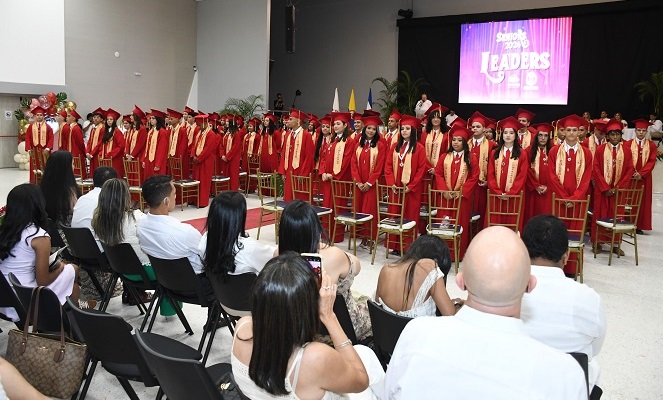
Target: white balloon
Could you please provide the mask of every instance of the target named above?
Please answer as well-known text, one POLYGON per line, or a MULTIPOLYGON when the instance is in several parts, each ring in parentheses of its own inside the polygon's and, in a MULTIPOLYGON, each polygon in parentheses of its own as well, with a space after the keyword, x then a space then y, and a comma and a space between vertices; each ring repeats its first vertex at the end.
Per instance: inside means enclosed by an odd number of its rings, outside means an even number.
POLYGON ((29 163, 29 156, 26 154, 22 154, 24 155, 20 155, 22 156, 22 161, 20 162, 25 163, 29 163))
POLYGON ((27 170, 26 165, 27 164, 22 163, 20 164, 19 165, 19 169, 22 170, 27 170))
POLYGON ((14 157, 14 161, 18 163, 21 163, 21 160, 22 158, 20 154, 15 154, 14 157))
POLYGON ((25 149, 25 141, 23 141, 18 144, 18 150, 19 154, 27 154, 27 151, 25 149))

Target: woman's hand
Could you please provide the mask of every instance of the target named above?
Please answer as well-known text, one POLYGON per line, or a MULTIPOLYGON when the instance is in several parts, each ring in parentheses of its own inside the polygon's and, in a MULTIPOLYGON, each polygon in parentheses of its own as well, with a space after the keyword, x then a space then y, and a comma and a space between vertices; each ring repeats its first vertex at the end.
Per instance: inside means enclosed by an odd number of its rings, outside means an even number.
POLYGON ((324 274, 322 278, 322 283, 319 290, 320 294, 319 305, 319 314, 321 322, 326 325, 336 317, 333 310, 334 303, 336 298, 337 286, 328 275, 324 274))

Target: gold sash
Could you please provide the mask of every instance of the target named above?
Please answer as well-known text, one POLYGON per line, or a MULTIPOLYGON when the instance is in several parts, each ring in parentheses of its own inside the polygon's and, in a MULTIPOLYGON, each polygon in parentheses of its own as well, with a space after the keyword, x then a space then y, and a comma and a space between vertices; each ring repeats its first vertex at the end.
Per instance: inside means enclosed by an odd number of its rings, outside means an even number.
POLYGON ((539 179, 540 169, 541 153, 542 149, 541 148, 537 148, 537 154, 536 154, 534 162, 532 162, 531 167, 534 171, 536 180, 538 181, 539 179))
POLYGON ((333 172, 335 174, 339 174, 342 166, 345 146, 346 145, 346 141, 341 140, 336 143, 334 151, 333 172))
MULTIPOLYGON (((272 155, 273 149, 272 151, 273 145, 273 139, 272 135, 267 134, 267 138, 268 154, 271 155, 272 155)), ((258 151, 258 155, 261 155, 262 153, 263 139, 261 138, 259 145, 258 151)))
POLYGON ((157 131, 155 127, 151 128, 148 134, 148 138, 147 142, 148 148, 148 159, 151 163, 155 160, 155 156, 159 131, 157 131))
POLYGON ((99 142, 101 133, 104 127, 103 123, 101 123, 97 125, 92 133, 91 141, 92 140, 91 150, 94 150, 97 146, 99 142))
POLYGON ((522 142, 520 143, 521 147, 521 149, 525 149, 529 147, 531 144, 531 136, 529 131, 526 131, 523 135, 522 142))
MULTIPOLYGON (((408 151, 403 161, 403 170, 401 179, 401 183, 405 186, 410 182, 411 174, 411 162, 412 152, 408 151)), ((394 148, 393 157, 393 169, 394 179, 397 175, 397 170, 399 166, 399 153, 394 148)))
POLYGON ((426 157, 430 164, 434 167, 436 166, 439 158, 440 150, 442 141, 444 134, 439 131, 433 131, 427 135, 425 144, 426 152, 426 157))
POLYGON ((103 149, 104 149, 103 153, 104 159, 107 154, 108 153, 112 151, 114 139, 114 133, 110 140, 103 145, 103 149))
POLYGON ((604 176, 606 183, 612 187, 615 187, 621 177, 622 171, 624 164, 624 154, 623 147, 620 143, 617 148, 617 151, 615 163, 615 173, 613 177, 613 174, 612 145, 606 145, 604 148, 603 160, 604 176), (615 182, 612 182, 614 178, 615 182))
POLYGON ((35 122, 32 125, 32 140, 33 146, 40 146, 45 148, 46 146, 47 124, 44 122, 41 123, 41 129, 37 128, 39 124, 35 122))
POLYGON ((58 148, 61 149, 62 147, 62 143, 63 129, 66 124, 62 123, 59 128, 58 143, 58 148))
MULTIPOLYGON (((566 168, 566 164, 567 154, 564 145, 559 145, 556 160, 555 171, 556 175, 559 179, 562 186, 564 183, 566 168)), ((576 188, 579 187, 582 176, 585 170, 585 156, 581 146, 579 144, 577 153, 576 151, 575 170, 576 184, 576 188)))
MULTIPOLYGON (((369 174, 374 172, 376 163, 377 162, 378 150, 377 146, 375 147, 370 147, 370 155, 369 174)), ((358 146, 355 153, 357 160, 359 166, 360 164, 360 158, 361 154, 364 149, 358 146)))
POLYGON ((455 185, 452 189, 452 166, 454 159, 453 153, 447 153, 447 154, 444 160, 444 177, 446 185, 449 190, 457 191, 461 190, 467 178, 468 174, 468 169, 466 164, 463 159, 463 153, 461 153, 459 175, 455 185))
POLYGON ((169 156, 172 157, 176 155, 177 144, 178 140, 179 132, 181 126, 182 125, 178 124, 173 128, 172 127, 170 137, 169 156))
POLYGON ((188 125, 187 128, 187 134, 188 146, 191 146, 192 142, 193 144, 195 130, 197 125, 195 124, 191 125, 188 125))
MULTIPOLYGON (((507 177, 505 185, 504 192, 508 192, 511 188, 514 182, 517 175, 517 171, 519 159, 509 158, 508 162, 507 177)), ((500 150, 499 157, 495 161, 495 166, 496 178, 498 186, 501 182, 502 163, 504 155, 504 152, 500 150)), ((513 151, 513 149, 510 150, 513 151)))
POLYGON ((254 155, 253 154, 254 143, 256 135, 256 134, 257 133, 253 132, 249 134, 248 141, 247 139, 248 145, 247 154, 250 156, 254 155))
POLYGON ((133 128, 130 128, 127 133, 127 141, 129 144, 129 148, 127 152, 127 154, 131 155, 132 154, 135 147, 138 135, 138 131, 133 128))
MULTIPOLYGON (((488 139, 484 137, 483 141, 479 145, 479 155, 478 159, 479 169, 479 180, 486 182, 487 171, 489 152, 489 143, 488 139)), ((471 151, 474 146, 474 139, 471 139, 468 143, 471 151)))
POLYGON ((232 147, 233 140, 234 136, 234 134, 230 134, 228 135, 227 136, 225 150, 225 154, 229 153, 232 147))
POLYGON ((642 165, 640 166, 638 165, 639 147, 637 143, 637 139, 631 140, 631 151, 633 162, 634 167, 636 171, 642 168, 646 163, 649 158, 650 152, 650 148, 649 144, 648 139, 643 139, 642 144, 642 165))
POLYGON ((198 142, 196 146, 196 151, 194 155, 199 156, 203 150, 205 145, 206 139, 208 135, 207 135, 211 129, 211 126, 209 126, 204 130, 206 131, 201 132, 198 137, 198 142))
POLYGON ((69 126, 68 148, 69 151, 73 150, 72 143, 72 138, 74 130, 74 127, 78 124, 74 123, 71 123, 69 126))
MULTIPOLYGON (((298 169, 300 161, 300 156, 302 145, 302 138, 304 133, 302 129, 295 139, 293 154, 292 165, 291 165, 293 169, 298 169)), ((287 135, 284 168, 288 170, 289 163, 290 149, 292 136, 292 132, 287 135)))

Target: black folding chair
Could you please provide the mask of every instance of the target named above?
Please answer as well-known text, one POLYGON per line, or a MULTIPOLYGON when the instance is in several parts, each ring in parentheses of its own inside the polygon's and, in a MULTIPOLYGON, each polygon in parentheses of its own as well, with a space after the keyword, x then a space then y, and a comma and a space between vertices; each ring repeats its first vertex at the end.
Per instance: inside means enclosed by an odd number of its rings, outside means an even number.
MULTIPOLYGON (((337 293, 333 308, 333 310, 344 332, 353 345, 358 344, 370 345, 374 338, 369 337, 361 341, 359 341, 356 335, 349 311, 345 302, 343 295, 339 293, 337 293)), ((324 336, 329 334, 327 330, 323 324, 320 324, 320 334, 324 336)))
MULTIPOLYGON (((18 316, 18 321, 13 321, 19 329, 23 329, 27 310, 5 277, 4 274, 0 273, 0 307, 5 308, 13 308, 16 312, 18 316)), ((9 321, 13 320, 6 315, 0 312, 0 318, 9 321)))
POLYGON ((236 321, 241 317, 250 315, 250 305, 251 289, 257 277, 254 273, 245 273, 238 275, 228 275, 225 282, 219 277, 209 274, 208 276, 216 297, 220 304, 222 313, 226 321, 231 334, 234 335, 234 329, 236 321))
MULTIPOLYGON (((86 379, 79 400, 84 400, 99 361, 108 372, 116 377, 131 400, 139 400, 129 381, 143 382, 146 387, 159 386, 159 382, 150 369, 142 355, 131 332, 133 328, 120 317, 96 310, 81 310, 68 298, 68 303, 72 310, 72 315, 82 334, 82 338, 88 347, 90 358, 89 370, 86 367, 86 379)), ((158 335, 145 333, 147 340, 162 351, 172 356, 195 360, 199 360, 202 356, 199 352, 175 340, 158 335)), ((157 399, 162 398, 158 394, 157 399)))
MULTIPOLYGON (((60 309, 61 305, 57 296, 53 291, 44 286, 39 293, 39 306, 38 311, 37 326, 33 327, 34 331, 50 333, 60 333, 62 322, 64 326, 65 332, 69 332, 71 337, 71 331, 69 321, 65 315, 60 313, 60 309)), ((9 273, 9 280, 15 291, 25 310, 29 309, 32 298, 33 291, 35 287, 24 286, 13 273, 9 273)))
POLYGON ((406 317, 400 316, 384 309, 372 300, 368 300, 368 308, 373 331, 374 347, 374 351, 383 367, 386 370, 400 335, 405 326, 413 319, 406 317))
POLYGON ((117 277, 118 276, 112 276, 108 283, 106 288, 102 288, 101 284, 94 273, 95 271, 104 272, 116 275, 111 269, 108 261, 105 255, 100 251, 94 238, 91 232, 88 228, 80 228, 62 227, 69 246, 69 252, 76 260, 77 264, 87 272, 101 297, 99 308, 102 312, 106 309, 110 300, 117 277))
MULTIPOLYGON (((199 345, 198 351, 202 351, 209 330, 210 336, 203 358, 203 365, 205 364, 216 332, 220 315, 220 306, 213 294, 206 294, 187 257, 171 260, 161 259, 147 254, 156 275, 161 294, 170 300, 177 314, 185 328, 185 332, 192 336, 193 332, 181 308, 177 302, 180 301, 184 303, 195 304, 208 308, 208 316, 199 345)), ((159 307, 159 303, 157 303, 148 328, 148 333, 152 329, 159 307)))

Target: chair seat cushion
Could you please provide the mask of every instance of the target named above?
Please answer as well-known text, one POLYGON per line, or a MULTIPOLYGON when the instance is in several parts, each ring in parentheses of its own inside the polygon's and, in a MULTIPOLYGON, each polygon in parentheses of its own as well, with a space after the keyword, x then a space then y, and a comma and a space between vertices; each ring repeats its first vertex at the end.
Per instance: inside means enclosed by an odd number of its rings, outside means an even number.
POLYGON ((264 203, 261 208, 272 211, 282 211, 283 209, 288 203, 287 201, 279 200, 273 201, 273 200, 264 203))
POLYGON ((368 221, 373 219, 373 215, 361 213, 344 212, 337 215, 335 219, 340 222, 359 223, 368 221))
POLYGON ((202 354, 195 349, 177 340, 160 335, 146 332, 141 332, 142 337, 149 347, 164 355, 175 358, 197 360, 202 360, 202 354))
POLYGON ((634 230, 637 228, 633 222, 625 220, 616 220, 616 224, 612 218, 603 218, 605 219, 600 219, 596 221, 597 225, 598 225, 604 228, 613 229, 619 231, 627 231, 634 230))
POLYGON ((186 179, 185 180, 181 180, 173 181, 173 184, 176 186, 190 187, 197 186, 201 183, 200 182, 196 180, 186 179))
POLYGON ((403 219, 402 226, 399 227, 400 220, 395 218, 385 218, 379 222, 378 227, 383 230, 399 231, 408 230, 414 228, 416 224, 415 221, 410 220, 406 219, 403 219))
POLYGON ((313 205, 312 207, 318 216, 331 214, 332 213, 332 209, 330 208, 318 206, 313 205))
POLYGON ((438 236, 453 237, 461 235, 463 231, 463 227, 459 225, 454 225, 446 223, 434 223, 426 226, 426 231, 430 234, 438 236))
POLYGON ((113 375, 122 377, 126 378, 130 380, 142 380, 142 376, 136 364, 124 364, 108 362, 103 362, 102 360, 102 365, 107 371, 113 375))
POLYGON ((473 213, 470 220, 471 222, 475 222, 479 220, 480 220, 481 215, 478 213, 473 213))
POLYGON ((225 182, 230 180, 230 178, 226 176, 213 176, 212 179, 213 182, 225 182))

